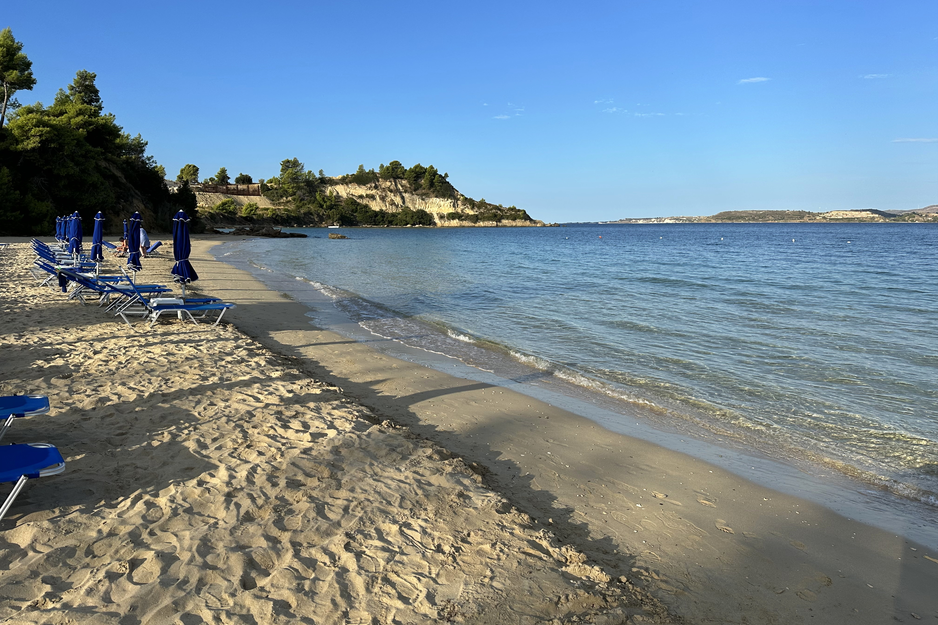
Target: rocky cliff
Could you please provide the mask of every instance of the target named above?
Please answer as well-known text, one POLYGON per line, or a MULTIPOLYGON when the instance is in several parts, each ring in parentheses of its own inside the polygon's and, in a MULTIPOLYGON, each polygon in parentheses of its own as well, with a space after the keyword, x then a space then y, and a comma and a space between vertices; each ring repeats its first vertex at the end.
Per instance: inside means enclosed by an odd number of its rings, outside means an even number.
MULTIPOLYGON (((479 215, 492 210, 492 205, 480 207, 460 193, 456 192, 453 198, 441 198, 411 191, 407 182, 402 180, 381 180, 365 185, 346 183, 334 178, 332 183, 322 188, 320 192, 327 195, 332 193, 340 203, 344 198, 351 198, 374 209, 394 213, 406 208, 412 210, 423 210, 434 216, 437 226, 476 226, 480 227, 505 226, 544 226, 545 222, 538 220, 527 220, 505 219, 498 221, 479 221, 475 224, 465 220, 453 220, 447 216, 453 213, 461 213, 465 215, 479 215)), ((215 193, 196 192, 199 209, 209 209, 224 200, 231 199, 239 206, 254 202, 260 208, 275 208, 275 204, 263 196, 238 196, 215 193)))

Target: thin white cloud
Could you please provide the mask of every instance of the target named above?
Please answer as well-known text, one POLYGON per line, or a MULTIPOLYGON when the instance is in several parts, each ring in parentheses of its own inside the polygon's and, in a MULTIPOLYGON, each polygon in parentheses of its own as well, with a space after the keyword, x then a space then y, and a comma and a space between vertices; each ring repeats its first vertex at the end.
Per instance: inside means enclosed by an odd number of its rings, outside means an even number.
POLYGON ((594 100, 594 104, 611 104, 613 103, 613 99, 609 98, 611 99, 602 99, 594 100))
POLYGON ((509 119, 510 117, 509 115, 505 115, 504 114, 500 115, 494 116, 494 119, 501 119, 499 120, 509 119))
POLYGON ((899 138, 892 141, 897 142, 926 143, 938 143, 938 138, 899 138))
POLYGON ((634 115, 638 117, 644 117, 661 116, 665 116, 665 114, 661 113, 635 113, 634 115))
POLYGON ((867 79, 876 79, 885 78, 889 76, 889 74, 868 74, 864 75, 861 75, 860 78, 867 79))
POLYGON ((612 108, 607 108, 602 110, 602 112, 607 113, 613 114, 614 113, 627 113, 628 111, 624 109, 617 107, 610 107, 612 108))
POLYGON ((737 84, 745 84, 765 82, 770 80, 770 78, 764 77, 754 77, 752 78, 743 79, 739 80, 737 84))

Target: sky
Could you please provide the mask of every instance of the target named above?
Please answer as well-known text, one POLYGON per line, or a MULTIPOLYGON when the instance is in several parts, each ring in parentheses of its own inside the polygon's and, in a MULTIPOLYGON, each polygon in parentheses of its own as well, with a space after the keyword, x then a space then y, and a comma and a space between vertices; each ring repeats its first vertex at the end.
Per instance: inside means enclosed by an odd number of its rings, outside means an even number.
POLYGON ((553 223, 680 215, 709 215, 726 210, 826 210, 864 208, 901 211, 938 203, 938 3, 933 0, 694 1, 524 2, 477 0, 473 2, 165 1, 158 3, 32 0, 3 3, 0 28, 9 27, 34 65, 35 89, 16 94, 20 102, 46 104, 82 70, 94 71, 105 108, 130 135, 142 134, 152 155, 172 179, 186 163, 196 164, 206 179, 222 168, 258 179, 279 175, 280 161, 296 157, 310 170, 335 176, 390 163, 433 165, 465 196, 527 210, 532 217, 553 223))

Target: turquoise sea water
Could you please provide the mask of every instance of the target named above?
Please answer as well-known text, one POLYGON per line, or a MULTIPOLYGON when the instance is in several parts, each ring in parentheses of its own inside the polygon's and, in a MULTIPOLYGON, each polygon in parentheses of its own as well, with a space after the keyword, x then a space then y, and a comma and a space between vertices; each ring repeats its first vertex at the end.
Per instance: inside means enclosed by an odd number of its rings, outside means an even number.
POLYGON ((459 229, 342 229, 348 240, 328 240, 329 229, 300 229, 308 239, 268 239, 227 243, 217 253, 309 305, 316 325, 331 325, 339 317, 368 337, 448 356, 512 382, 556 391, 621 416, 624 432, 635 419, 670 432, 774 459, 808 475, 841 477, 875 507, 903 509, 909 523, 938 527, 938 226, 917 224, 714 224, 590 225, 549 228, 459 229))

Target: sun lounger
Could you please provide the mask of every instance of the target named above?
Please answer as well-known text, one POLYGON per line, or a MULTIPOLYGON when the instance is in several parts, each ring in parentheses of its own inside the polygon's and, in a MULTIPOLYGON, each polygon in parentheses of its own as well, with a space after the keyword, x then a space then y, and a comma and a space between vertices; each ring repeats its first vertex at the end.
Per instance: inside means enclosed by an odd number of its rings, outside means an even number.
POLYGON ((171 288, 165 285, 153 284, 133 285, 126 276, 96 276, 60 267, 56 269, 59 276, 72 284, 72 292, 69 299, 76 298, 85 305, 85 293, 98 293, 99 301, 99 306, 107 305, 107 310, 116 310, 120 308, 125 308, 134 303, 139 294, 151 297, 171 292, 171 288))
POLYGON ((0 483, 14 482, 13 488, 0 508, 0 521, 6 514, 28 479, 51 476, 62 473, 65 468, 65 463, 60 453, 54 446, 43 443, 35 443, 0 446, 0 483))
MULTIPOLYGON (((149 328, 153 326, 162 314, 168 312, 175 312, 180 319, 187 318, 197 325, 199 319, 203 319, 216 312, 218 316, 213 325, 218 325, 228 309, 234 308, 236 304, 223 302, 212 298, 200 298, 200 301, 187 301, 180 298, 154 297, 149 297, 139 291, 137 285, 131 284, 131 288, 138 292, 133 304, 139 304, 143 310, 143 316, 150 319, 149 328)), ((127 316, 130 312, 125 308, 117 311, 127 324, 132 325, 127 316)))
POLYGON ((47 413, 50 409, 50 404, 47 396, 43 396, 16 395, 12 396, 0 396, 0 419, 4 420, 0 428, 0 441, 12 424, 15 418, 30 416, 47 413))

